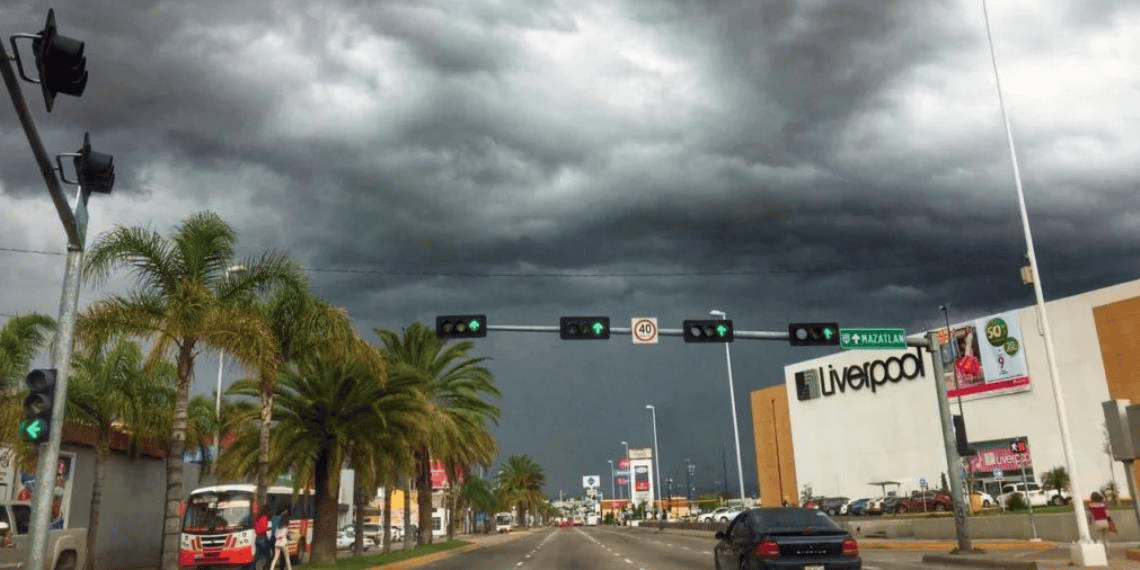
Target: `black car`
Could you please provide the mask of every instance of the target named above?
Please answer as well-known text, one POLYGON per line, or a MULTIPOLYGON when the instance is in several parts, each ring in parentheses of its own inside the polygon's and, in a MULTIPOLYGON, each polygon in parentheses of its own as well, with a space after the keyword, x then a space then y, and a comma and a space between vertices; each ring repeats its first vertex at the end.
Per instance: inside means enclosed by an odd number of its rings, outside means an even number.
POLYGON ((791 568, 811 570, 834 569, 861 569, 861 561, 857 542, 844 530, 835 524, 823 511, 805 508, 759 508, 745 511, 731 521, 727 529, 714 535, 719 541, 714 549, 714 562, 717 570, 749 570, 775 568, 791 568))
POLYGON ((828 498, 824 498, 818 502, 818 508, 823 511, 832 516, 836 516, 840 514, 841 507, 849 502, 849 498, 845 497, 832 497, 828 498))

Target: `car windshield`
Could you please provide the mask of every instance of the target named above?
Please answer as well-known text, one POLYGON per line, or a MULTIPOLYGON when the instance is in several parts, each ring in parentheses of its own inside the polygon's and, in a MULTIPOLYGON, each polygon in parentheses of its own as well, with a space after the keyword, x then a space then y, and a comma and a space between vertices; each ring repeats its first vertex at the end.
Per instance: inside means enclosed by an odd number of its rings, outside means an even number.
POLYGON ((750 511, 750 526, 755 529, 779 530, 780 529, 813 527, 817 528, 840 529, 824 512, 814 509, 758 509, 750 511))

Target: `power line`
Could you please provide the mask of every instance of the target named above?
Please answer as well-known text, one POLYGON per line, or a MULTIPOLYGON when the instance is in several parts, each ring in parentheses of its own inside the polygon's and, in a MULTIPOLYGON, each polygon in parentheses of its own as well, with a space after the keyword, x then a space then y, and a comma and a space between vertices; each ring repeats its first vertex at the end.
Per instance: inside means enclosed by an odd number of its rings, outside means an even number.
POLYGON ((66 252, 56 252, 37 250, 33 250, 14 248, 0 247, 0 251, 6 252, 27 253, 33 254, 52 255, 61 256, 66 255, 66 252))

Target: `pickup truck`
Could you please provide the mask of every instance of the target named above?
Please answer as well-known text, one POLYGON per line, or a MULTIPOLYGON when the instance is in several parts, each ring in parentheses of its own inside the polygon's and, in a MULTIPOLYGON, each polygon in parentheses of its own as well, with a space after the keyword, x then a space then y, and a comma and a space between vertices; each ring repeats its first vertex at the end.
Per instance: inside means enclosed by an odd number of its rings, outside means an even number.
MULTIPOLYGON (((24 502, 0 501, 0 569, 11 569, 22 568, 27 559, 30 537, 28 533, 32 514, 31 504, 24 502)), ((73 570, 84 567, 86 559, 86 529, 49 530, 43 570, 73 570)))
POLYGON ((1033 506, 1062 505, 1069 503, 1072 499, 1071 495, 1066 491, 1054 489, 1044 490, 1036 483, 1031 482, 1027 485, 1019 482, 1002 486, 1003 493, 995 498, 1002 508, 1007 508, 1010 497, 1019 492, 1027 502, 1033 506))

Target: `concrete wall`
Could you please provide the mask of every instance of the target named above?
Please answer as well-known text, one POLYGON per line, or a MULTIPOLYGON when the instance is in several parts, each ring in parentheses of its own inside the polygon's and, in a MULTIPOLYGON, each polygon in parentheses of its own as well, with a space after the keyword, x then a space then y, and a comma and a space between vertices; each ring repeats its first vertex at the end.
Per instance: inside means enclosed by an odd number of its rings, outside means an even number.
MULTIPOLYGON (((147 456, 134 460, 117 452, 111 456, 106 465, 96 550, 98 554, 97 569, 120 570, 143 567, 157 567, 159 563, 163 524, 166 471, 165 461, 147 456)), ((76 460, 68 525, 72 528, 87 528, 89 522, 93 480, 95 451, 91 448, 67 445, 62 450, 76 453, 76 460)), ((189 463, 185 467, 183 498, 189 490, 199 486, 199 465, 189 463)))
MULTIPOLYGON (((858 538, 876 537, 930 539, 956 539, 953 516, 939 517, 904 518, 856 517, 836 519, 838 523, 858 538)), ((967 534, 973 539, 1031 539, 1034 535, 1030 517, 1027 513, 998 516, 970 517, 967 521, 967 534)), ((1063 513, 1035 514, 1037 538, 1055 542, 1073 542, 1079 538, 1074 513, 1063 513)), ((1130 510, 1112 510, 1111 515, 1118 528, 1118 533, 1109 535, 1109 542, 1126 542, 1140 540, 1135 514, 1130 510)))

